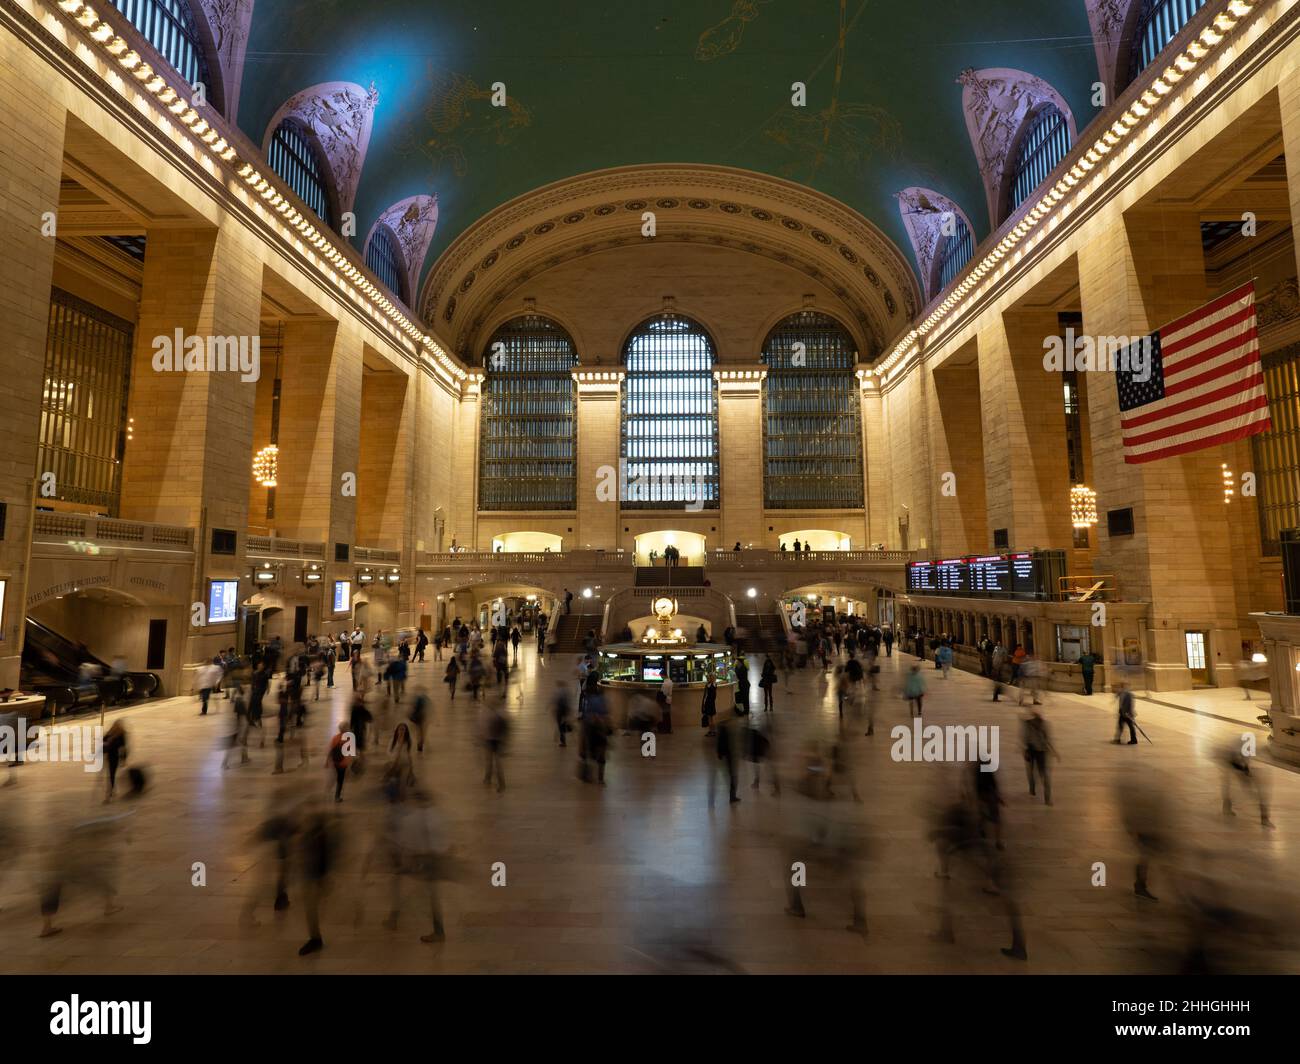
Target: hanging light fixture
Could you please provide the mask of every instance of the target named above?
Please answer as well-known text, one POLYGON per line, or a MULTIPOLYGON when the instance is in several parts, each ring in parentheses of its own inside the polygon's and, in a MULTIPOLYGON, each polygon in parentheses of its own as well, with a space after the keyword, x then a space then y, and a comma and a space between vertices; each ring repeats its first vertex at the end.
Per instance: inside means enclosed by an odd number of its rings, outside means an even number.
POLYGON ((278 463, 278 446, 271 444, 261 449, 254 457, 252 470, 254 480, 264 487, 273 488, 277 486, 278 463))
POLYGON ((1098 514, 1096 500, 1096 492, 1083 485, 1076 485, 1071 488, 1070 497, 1072 524, 1075 529, 1083 529, 1090 528, 1096 525, 1098 521, 1098 514))

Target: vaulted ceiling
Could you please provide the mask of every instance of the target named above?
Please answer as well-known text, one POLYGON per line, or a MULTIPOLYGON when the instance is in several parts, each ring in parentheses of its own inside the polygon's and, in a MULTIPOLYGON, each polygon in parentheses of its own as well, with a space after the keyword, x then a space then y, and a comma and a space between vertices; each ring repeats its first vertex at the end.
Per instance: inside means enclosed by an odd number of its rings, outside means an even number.
POLYGON ((933 190, 961 208, 981 238, 989 230, 985 185, 971 142, 958 76, 966 69, 1007 68, 1037 77, 1060 93, 1082 129, 1094 113, 1089 100, 1099 72, 1085 0, 924 0, 671 0, 540 4, 533 0, 485 0, 467 5, 422 0, 255 0, 239 99, 239 124, 253 142, 263 144, 268 125, 294 95, 327 82, 373 88, 370 136, 355 184, 358 245, 378 217, 407 196, 436 195, 438 218, 424 272, 454 241, 496 208, 540 186, 605 168, 664 163, 731 167, 802 184, 859 212, 916 268, 896 194, 909 187, 933 190), (791 105, 794 82, 806 84, 806 107, 791 105), (493 106, 494 85, 504 85, 505 106, 493 106))

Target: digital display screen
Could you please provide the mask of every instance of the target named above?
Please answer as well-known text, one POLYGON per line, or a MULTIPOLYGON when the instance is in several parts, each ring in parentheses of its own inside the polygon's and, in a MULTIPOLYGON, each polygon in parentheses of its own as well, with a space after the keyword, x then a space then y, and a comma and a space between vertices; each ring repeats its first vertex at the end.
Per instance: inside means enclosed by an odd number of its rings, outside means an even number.
POLYGON ((643 664, 643 680, 648 681, 658 681, 663 679, 663 666, 661 661, 647 661, 643 664))
POLYGON ((935 581, 940 594, 955 594, 966 595, 969 590, 969 576, 968 567, 965 559, 941 560, 934 565, 935 581))
POLYGON ((238 580, 212 580, 210 585, 207 623, 233 622, 236 618, 238 599, 238 580))
POLYGON ((333 612, 338 613, 348 612, 350 608, 350 581, 335 581, 333 595, 333 612))
POLYGON ((1018 596, 1037 597, 1040 590, 1040 580, 1041 566, 1038 560, 1030 553, 1010 555, 1010 562, 1012 573, 1012 593, 1018 596))
POLYGON ((938 588, 933 562, 915 562, 908 566, 908 590, 926 593, 935 593, 938 588))
POLYGON ((0 641, 4 640, 5 600, 7 581, 0 580, 0 641))
POLYGON ((999 555, 967 558, 970 592, 975 595, 1003 595, 1012 593, 1012 581, 1011 564, 1008 558, 999 555))

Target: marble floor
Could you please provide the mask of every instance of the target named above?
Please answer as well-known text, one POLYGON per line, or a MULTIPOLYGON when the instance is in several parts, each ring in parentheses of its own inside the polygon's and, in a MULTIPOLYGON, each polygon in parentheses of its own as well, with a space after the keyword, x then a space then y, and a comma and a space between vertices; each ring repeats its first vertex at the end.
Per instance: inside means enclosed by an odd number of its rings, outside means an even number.
POLYGON ((1028 960, 1010 959, 1006 897, 990 894, 978 869, 958 864, 945 884, 929 836, 935 810, 971 780, 971 766, 893 760, 889 728, 911 719, 898 689, 911 657, 885 659, 875 736, 851 721, 842 744, 854 780, 838 779, 833 802, 811 802, 793 786, 806 742, 833 742, 841 732, 832 687, 818 669, 796 670, 777 687, 774 712, 754 711, 752 722, 769 728, 786 787, 753 789, 747 764, 739 803, 731 804, 712 743, 694 721, 678 719, 649 759, 636 736, 615 735, 604 788, 577 779, 575 749, 559 749, 549 708, 556 682, 572 683, 575 658, 540 660, 526 646, 505 694, 511 728, 503 793, 484 785, 474 703, 462 692, 449 704, 438 662, 414 666, 409 687, 430 690, 436 707, 416 772, 449 826, 456 877, 441 887, 447 940, 427 945, 428 909, 409 891, 396 929, 387 927, 390 881, 383 873, 361 874, 382 810, 376 769, 349 781, 338 810, 347 840, 323 913, 324 950, 299 958, 306 935, 300 891, 293 882, 287 911, 272 912, 274 853, 255 833, 273 809, 327 796, 325 747, 350 694, 349 675, 310 708, 308 764, 273 777, 273 718, 265 748, 253 741, 250 764, 221 768, 233 718, 225 701, 201 718, 194 697, 172 698, 107 715, 126 722, 132 764, 146 768, 151 785, 140 800, 101 805, 104 778, 73 764, 29 764, 10 772, 16 784, 0 788, 0 969, 7 973, 601 973, 739 971, 755 973, 1119 973, 1177 971, 1193 927, 1212 925, 1213 964, 1230 970, 1297 971, 1296 871, 1300 845, 1300 775, 1261 756, 1253 772, 1271 790, 1273 830, 1263 827, 1248 796, 1239 796, 1235 818, 1220 813, 1220 751, 1249 732, 1266 748, 1266 733, 1224 715, 1139 700, 1137 717, 1151 742, 1114 746, 1112 697, 1047 694, 1045 711, 1060 758, 1053 764, 1054 806, 1028 796, 1015 700, 992 703, 984 680, 956 672, 946 681, 927 664, 926 723, 999 726, 1006 859, 1025 931, 1028 960), (40 938, 39 890, 50 860, 69 846, 68 826, 80 819, 120 813, 112 827, 119 911, 105 916, 100 894, 74 883, 65 892, 54 937, 40 938), (1171 798, 1170 845, 1150 865, 1151 902, 1132 893, 1135 851, 1121 814, 1115 784, 1131 776, 1171 798), (864 842, 865 861, 855 870, 840 866, 809 835, 809 823, 828 823, 864 842), (807 864, 804 920, 784 912, 792 860, 807 864), (849 932, 851 875, 865 890, 868 935, 849 932), (946 887, 956 941, 934 937, 946 887), (1235 913, 1231 933, 1218 927, 1222 910, 1235 913), (505 885, 492 885, 496 863, 504 863, 505 885), (205 885, 195 885, 195 862, 206 869, 205 885))

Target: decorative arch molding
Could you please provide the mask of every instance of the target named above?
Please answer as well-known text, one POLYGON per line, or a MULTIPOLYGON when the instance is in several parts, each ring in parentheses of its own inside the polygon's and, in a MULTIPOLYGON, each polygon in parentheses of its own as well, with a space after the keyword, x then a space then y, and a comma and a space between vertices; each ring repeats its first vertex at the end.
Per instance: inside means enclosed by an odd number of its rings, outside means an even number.
POLYGON ((775 259, 819 281, 853 309, 866 361, 906 328, 920 307, 920 292, 911 266, 896 245, 865 217, 835 199, 789 181, 728 167, 669 164, 622 167, 585 174, 544 186, 496 209, 465 230, 439 257, 425 282, 419 307, 422 316, 461 354, 466 353, 495 309, 534 277, 565 262, 600 251, 658 241, 728 247, 775 259), (656 213, 656 237, 641 236, 643 212, 656 213))
POLYGON ((973 235, 975 230, 968 216, 955 201, 931 189, 913 186, 905 189, 896 194, 902 219, 911 239, 927 302, 939 293, 939 259, 944 246, 942 229, 945 216, 950 214, 961 219, 973 235))
POLYGON ((756 339, 753 345, 755 366, 760 366, 766 341, 774 330, 787 320, 804 311, 810 311, 829 317, 844 330, 855 346, 858 364, 864 363, 868 361, 865 355, 862 340, 852 322, 848 321, 835 309, 814 303, 810 304, 804 303, 797 305, 790 303, 771 313, 760 322, 755 332, 756 339))
POLYGON ((583 366, 584 343, 581 336, 581 328, 563 311, 556 310, 546 301, 527 300, 499 307, 485 322, 476 340, 477 346, 469 352, 473 365, 481 368, 482 360, 488 350, 488 344, 499 329, 517 318, 532 315, 548 320, 564 331, 573 343, 579 367, 583 366))
POLYGON ((995 230, 1003 220, 1001 215, 1017 146, 1026 127, 1035 112, 1047 104, 1055 105, 1066 119, 1073 140, 1077 138, 1076 122, 1064 98, 1044 80, 1026 72, 1007 68, 969 69, 958 75, 957 82, 963 85, 962 105, 970 138, 985 189, 991 227, 995 230))
POLYGON ((212 55, 218 64, 224 92, 222 113, 232 124, 237 121, 239 97, 254 4, 254 0, 193 0, 196 10, 206 22, 212 45, 212 55))
POLYGON ((1142 6, 1142 0, 1085 0, 1098 63, 1099 79, 1108 92, 1107 103, 1115 99, 1127 85, 1129 78, 1129 62, 1135 28, 1142 6))
POLYGON ((720 352, 717 339, 718 333, 716 324, 710 322, 708 314, 699 312, 689 301, 684 304, 675 298, 669 305, 660 297, 647 302, 646 309, 633 313, 623 325, 617 347, 613 353, 616 367, 626 368, 626 357, 628 345, 645 326, 656 319, 669 314, 688 321, 698 327, 706 337, 713 353, 715 367, 719 365, 720 352))
POLYGON ((378 102, 378 93, 373 84, 367 89, 355 83, 338 81, 322 83, 299 92, 284 103, 271 119, 264 134, 263 151, 268 152, 272 137, 282 121, 291 117, 301 124, 317 142, 327 165, 339 213, 352 211, 373 125, 374 110, 378 102))
POLYGON ((438 218, 438 201, 436 195, 421 194, 404 198, 387 207, 375 221, 368 232, 362 250, 364 256, 375 233, 382 226, 386 226, 396 240, 403 258, 403 264, 407 277, 407 292, 412 294, 411 303, 419 287, 419 280, 426 255, 436 229, 438 218))

